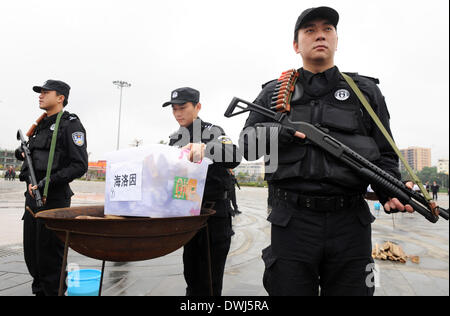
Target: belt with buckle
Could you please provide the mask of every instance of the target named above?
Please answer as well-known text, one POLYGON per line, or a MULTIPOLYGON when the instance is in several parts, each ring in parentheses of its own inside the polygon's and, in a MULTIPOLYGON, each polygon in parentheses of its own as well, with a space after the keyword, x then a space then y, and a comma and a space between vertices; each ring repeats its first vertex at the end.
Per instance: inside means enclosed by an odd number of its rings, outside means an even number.
POLYGON ((274 197, 279 200, 285 201, 289 201, 297 206, 302 209, 309 209, 315 211, 327 212, 336 211, 347 209, 353 206, 355 202, 362 200, 364 198, 361 194, 345 196, 312 196, 301 194, 295 193, 281 189, 274 189, 274 197))

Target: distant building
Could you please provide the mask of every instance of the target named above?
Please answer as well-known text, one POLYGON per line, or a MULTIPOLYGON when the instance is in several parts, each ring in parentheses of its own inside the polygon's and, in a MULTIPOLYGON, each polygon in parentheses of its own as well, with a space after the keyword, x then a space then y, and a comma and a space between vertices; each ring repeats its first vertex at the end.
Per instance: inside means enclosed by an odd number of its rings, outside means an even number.
POLYGON ((265 166, 263 161, 257 161, 255 162, 243 162, 237 167, 234 170, 235 175, 237 176, 241 173, 246 175, 247 180, 251 182, 254 182, 258 180, 258 178, 264 178, 265 172, 265 166))
POLYGON ((104 178, 106 174, 106 166, 107 162, 104 160, 99 160, 101 161, 94 162, 90 162, 88 163, 88 167, 87 178, 89 179, 93 179, 104 178))
POLYGON ((15 157, 15 151, 13 150, 0 149, 0 161, 1 169, 3 170, 9 168, 9 166, 13 166, 14 170, 22 165, 22 161, 17 160, 15 157))
MULTIPOLYGON (((409 148, 400 150, 402 154, 405 158, 411 168, 416 171, 421 171, 425 167, 431 167, 431 148, 409 147, 409 148)), ((402 163, 400 163, 401 169, 404 170, 405 168, 402 163)))
POLYGON ((437 171, 439 173, 444 173, 448 175, 449 173, 449 160, 447 159, 440 159, 438 160, 437 171))

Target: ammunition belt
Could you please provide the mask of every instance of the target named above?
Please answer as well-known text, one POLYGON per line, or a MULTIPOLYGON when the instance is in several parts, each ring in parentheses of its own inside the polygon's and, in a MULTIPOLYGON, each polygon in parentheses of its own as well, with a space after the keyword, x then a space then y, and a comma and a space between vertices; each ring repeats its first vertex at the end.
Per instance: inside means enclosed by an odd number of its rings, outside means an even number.
POLYGON ((295 69, 291 69, 282 73, 277 83, 272 97, 271 104, 271 109, 280 112, 290 112, 290 105, 291 97, 295 89, 295 85, 297 80, 299 76, 299 72, 295 69))

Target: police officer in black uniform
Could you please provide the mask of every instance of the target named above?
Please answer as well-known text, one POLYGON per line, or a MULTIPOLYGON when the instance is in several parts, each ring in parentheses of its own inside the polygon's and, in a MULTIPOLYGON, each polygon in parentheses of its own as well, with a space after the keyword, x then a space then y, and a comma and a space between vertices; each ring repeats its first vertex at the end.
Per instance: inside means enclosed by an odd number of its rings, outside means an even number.
POLYGON ((233 170, 230 169, 228 170, 231 177, 230 199, 230 201, 232 205, 232 212, 233 216, 238 215, 242 213, 239 209, 237 203, 236 195, 236 191, 235 187, 236 185, 239 189, 240 191, 240 186, 237 180, 233 171, 233 170))
MULTIPOLYGON (((70 86, 62 81, 48 80, 41 86, 34 86, 33 90, 39 94, 39 107, 46 112, 43 119, 28 133, 29 139, 28 146, 30 151, 38 185, 33 188, 29 182, 29 170, 26 160, 22 165, 20 180, 27 182, 27 188, 25 206, 30 208, 34 214, 44 210, 59 208, 70 207, 72 193, 69 183, 87 173, 88 159, 86 137, 86 132, 78 117, 64 110, 68 102, 70 86), (64 111, 61 117, 57 134, 56 144, 53 163, 49 180, 46 176, 51 143, 57 117, 60 111, 64 111), (37 207, 32 190, 39 189, 42 196, 47 179, 49 181, 48 192, 44 206, 40 208, 37 207)), ((61 269, 64 249, 64 245, 53 232, 47 229, 41 220, 37 220, 26 210, 24 216, 24 252, 26 264, 30 273, 33 278, 32 293, 38 296, 53 296, 58 294, 61 269)), ((18 159, 24 160, 22 151, 18 149, 15 154, 18 159)))
MULTIPOLYGON (((188 87, 175 89, 171 95, 171 101, 164 103, 163 107, 171 105, 174 116, 181 128, 170 136, 170 146, 184 147, 190 150, 190 161, 195 162, 201 161, 206 156, 214 162, 209 167, 203 197, 202 208, 213 208, 217 213, 210 217, 208 222, 210 242, 213 295, 220 296, 222 291, 223 278, 226 259, 230 248, 232 234, 231 215, 229 204, 229 191, 231 183, 231 179, 227 169, 237 167, 240 162, 237 156, 237 149, 221 127, 202 121, 198 116, 201 107, 199 91, 188 87)), ((184 248, 183 258, 184 268, 184 275, 187 285, 186 296, 206 296, 210 294, 207 260, 207 241, 205 232, 200 230, 184 248)))
MULTIPOLYGON (((244 156, 248 156, 248 143, 258 141, 261 130, 270 127, 278 131, 275 135, 278 139, 278 168, 272 173, 267 173, 266 178, 269 184, 271 211, 268 218, 272 225, 271 246, 263 250, 263 258, 266 267, 263 279, 264 286, 270 295, 334 295, 349 295, 368 296, 374 293, 371 250, 371 224, 374 219, 363 197, 368 184, 340 162, 309 143, 304 134, 271 121, 261 115, 251 112, 244 128, 248 137, 240 140, 246 144, 244 156)), ((337 46, 337 27, 339 16, 334 9, 327 7, 306 9, 299 17, 295 27, 294 49, 302 58, 303 62, 292 98, 289 116, 292 121, 305 121, 322 129, 386 171, 399 179, 398 158, 370 117, 334 63, 334 56, 337 46)), ((389 114, 382 94, 377 86, 378 80, 353 73, 349 74, 354 79, 389 132, 389 114)), ((277 80, 265 84, 255 103, 270 108, 277 80)), ((413 211, 409 205, 404 206, 396 198, 392 199, 381 192, 376 191, 387 211, 403 210, 413 211)))

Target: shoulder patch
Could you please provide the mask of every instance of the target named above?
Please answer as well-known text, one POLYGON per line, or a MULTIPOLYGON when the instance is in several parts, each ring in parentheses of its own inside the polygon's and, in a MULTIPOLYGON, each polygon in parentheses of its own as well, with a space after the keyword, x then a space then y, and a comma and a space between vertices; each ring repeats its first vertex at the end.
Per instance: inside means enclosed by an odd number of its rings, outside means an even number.
POLYGON ((85 141, 85 136, 83 132, 74 132, 72 135, 72 137, 74 144, 80 147, 84 145, 85 141))

